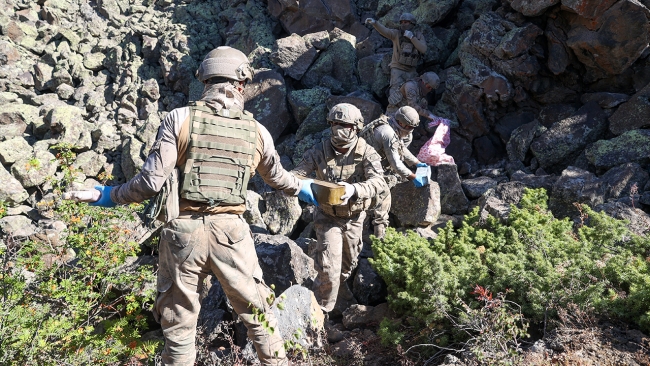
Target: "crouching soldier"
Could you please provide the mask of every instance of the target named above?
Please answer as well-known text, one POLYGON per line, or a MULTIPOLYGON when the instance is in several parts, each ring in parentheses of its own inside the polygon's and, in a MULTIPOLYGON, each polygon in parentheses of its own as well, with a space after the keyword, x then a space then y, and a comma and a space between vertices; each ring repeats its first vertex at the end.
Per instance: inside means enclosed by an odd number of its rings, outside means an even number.
POLYGON ((331 205, 320 201, 314 216, 314 223, 317 239, 317 246, 314 252, 317 275, 313 285, 315 296, 324 312, 332 311, 336 302, 340 284, 350 276, 357 263, 357 259, 362 247, 362 231, 365 218, 373 197, 384 193, 388 189, 384 180, 379 156, 373 147, 357 136, 358 131, 363 125, 363 118, 358 108, 348 103, 342 103, 334 106, 329 112, 327 119, 331 127, 331 138, 318 143, 305 153, 304 158, 292 172, 306 177, 314 171, 318 179, 339 184, 345 187, 345 194, 341 197, 342 203, 338 205, 331 205))
POLYGON ((393 116, 399 107, 409 106, 416 110, 419 116, 433 120, 434 116, 428 109, 428 103, 426 96, 432 91, 438 88, 440 81, 438 75, 434 72, 426 72, 417 78, 406 82, 389 95, 388 100, 388 105, 386 111, 386 115, 393 116))
POLYGON ((112 187, 98 186, 90 200, 100 206, 141 202, 156 195, 178 166, 180 174, 180 196, 178 216, 166 223, 161 233, 159 247, 158 295, 154 307, 154 315, 161 324, 165 340, 162 361, 165 365, 194 365, 196 355, 195 344, 197 320, 200 309, 199 295, 203 279, 212 272, 220 282, 228 299, 248 329, 248 336, 253 342, 262 365, 287 365, 282 336, 277 332, 269 333, 254 314, 255 310, 264 311, 270 326, 275 328, 277 322, 266 301, 271 291, 264 283, 250 230, 244 218, 247 184, 252 171, 256 170, 269 185, 314 204, 309 181, 301 181, 282 168, 270 133, 243 109, 243 94, 245 83, 252 80, 253 71, 246 56, 238 50, 228 47, 219 47, 206 55, 197 72, 197 78, 206 85, 200 101, 171 111, 162 122, 155 141, 141 172, 125 184, 112 187))
POLYGON ((379 238, 383 238, 388 222, 388 216, 391 206, 391 199, 390 189, 400 182, 407 180, 413 181, 415 187, 422 187, 424 183, 422 177, 417 177, 406 165, 415 167, 427 165, 418 160, 407 148, 413 140, 412 132, 419 124, 419 116, 416 110, 407 105, 398 109, 394 117, 384 115, 368 124, 360 131, 359 136, 365 139, 367 143, 373 146, 382 158, 382 165, 386 182, 389 189, 384 194, 376 196, 376 204, 373 209, 374 235, 379 238))

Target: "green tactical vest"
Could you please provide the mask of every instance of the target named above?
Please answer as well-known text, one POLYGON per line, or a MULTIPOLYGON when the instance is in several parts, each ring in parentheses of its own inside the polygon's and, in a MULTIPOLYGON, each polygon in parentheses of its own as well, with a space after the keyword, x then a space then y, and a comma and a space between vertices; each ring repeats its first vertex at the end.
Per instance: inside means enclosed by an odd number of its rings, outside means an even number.
POLYGON ((180 196, 185 199, 208 204, 212 206, 240 205, 246 203, 246 194, 250 171, 256 149, 257 135, 257 125, 251 113, 242 111, 223 109, 216 112, 202 102, 190 103, 190 117, 188 153, 182 176, 182 185, 180 196))
POLYGON ((421 58, 421 54, 416 48, 413 44, 411 40, 401 35, 400 40, 400 45, 401 51, 399 55, 398 62, 404 65, 413 67, 417 66, 421 58))

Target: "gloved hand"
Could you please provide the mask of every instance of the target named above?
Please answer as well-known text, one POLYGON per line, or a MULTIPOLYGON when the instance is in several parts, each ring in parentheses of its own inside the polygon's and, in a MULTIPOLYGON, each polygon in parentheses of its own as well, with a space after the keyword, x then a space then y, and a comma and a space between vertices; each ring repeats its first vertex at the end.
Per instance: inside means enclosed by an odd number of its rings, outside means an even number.
POLYGON ((376 20, 372 18, 367 18, 365 21, 366 24, 375 24, 376 20))
POLYGON ((412 181, 415 187, 418 188, 424 187, 427 183, 428 180, 426 176, 424 176, 416 175, 415 179, 412 181))
POLYGON ((408 30, 407 30, 405 31, 404 32, 404 37, 406 37, 406 38, 410 39, 414 36, 412 32, 408 30))
POLYGON ((115 207, 117 204, 113 202, 110 196, 110 193, 113 187, 109 186, 103 186, 99 185, 94 188, 100 192, 100 196, 98 200, 90 203, 88 204, 92 206, 109 207, 115 207))
POLYGON ((343 202, 339 205, 346 205, 351 197, 356 193, 356 188, 351 184, 344 182, 338 182, 337 184, 345 186, 345 193, 342 197, 341 195, 341 199, 343 202))
POLYGON ((76 202, 95 202, 100 199, 101 194, 100 190, 95 189, 91 189, 93 190, 73 191, 64 193, 61 197, 65 200, 72 200, 76 202))
POLYGON ((421 162, 417 164, 416 167, 427 167, 428 165, 428 164, 421 162))
POLYGON ((319 205, 314 196, 311 187, 312 182, 313 184, 313 179, 309 179, 307 180, 302 180, 301 188, 298 194, 298 198, 303 201, 309 204, 313 204, 317 207, 319 205))

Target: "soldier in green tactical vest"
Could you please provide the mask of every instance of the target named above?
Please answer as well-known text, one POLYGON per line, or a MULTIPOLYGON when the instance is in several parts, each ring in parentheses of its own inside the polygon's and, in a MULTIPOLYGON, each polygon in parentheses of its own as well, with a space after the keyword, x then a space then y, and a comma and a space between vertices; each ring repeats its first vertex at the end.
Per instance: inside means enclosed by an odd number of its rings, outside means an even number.
POLYGON ((309 180, 301 181, 282 167, 270 133, 244 109, 243 91, 246 83, 252 80, 253 71, 246 56, 238 50, 226 46, 212 50, 202 62, 196 76, 205 86, 200 101, 171 111, 162 122, 155 141, 140 173, 125 184, 113 187, 97 186, 90 199, 81 199, 82 195, 71 196, 102 206, 140 202, 155 196, 172 179, 170 194, 165 205, 167 212, 166 223, 161 233, 159 247, 158 293, 153 314, 161 324, 165 340, 162 361, 164 365, 193 366, 196 356, 195 341, 197 320, 201 306, 199 296, 204 278, 211 273, 216 276, 231 304, 248 329, 248 336, 253 342, 262 365, 287 365, 282 336, 277 331, 269 332, 254 314, 255 310, 265 313, 268 326, 276 328, 277 322, 266 300, 271 291, 262 281, 262 273, 248 225, 244 219, 247 184, 252 172, 257 171, 269 185, 310 203, 315 203, 309 180))
POLYGON ((382 194, 388 189, 384 180, 380 157, 373 147, 357 136, 358 131, 363 127, 363 118, 358 108, 348 103, 342 103, 334 106, 329 112, 327 119, 331 127, 331 138, 318 143, 305 153, 303 159, 292 172, 302 176, 309 176, 313 171, 318 179, 339 184, 345 187, 345 193, 341 198, 341 204, 333 205, 321 202, 314 213, 314 225, 318 242, 314 250, 314 264, 317 274, 313 286, 314 295, 325 313, 332 311, 336 303, 339 287, 351 274, 357 263, 357 258, 362 248, 362 232, 366 211, 370 208, 373 197, 382 194))

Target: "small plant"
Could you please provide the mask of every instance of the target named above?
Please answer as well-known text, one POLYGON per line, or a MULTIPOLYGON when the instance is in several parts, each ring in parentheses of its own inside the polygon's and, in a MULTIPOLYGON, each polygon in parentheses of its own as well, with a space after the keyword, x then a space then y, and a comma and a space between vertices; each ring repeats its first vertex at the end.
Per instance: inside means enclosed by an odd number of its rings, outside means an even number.
POLYGON ((0 219, 1 219, 7 215, 7 204, 4 202, 6 201, 0 201, 0 219))
POLYGON ((56 192, 60 193, 74 181, 79 170, 78 168, 73 167, 77 155, 72 151, 76 147, 72 144, 63 142, 51 146, 50 148, 58 151, 54 159, 59 162, 59 166, 63 173, 63 178, 59 180, 51 179, 56 192))
POLYGON ((39 159, 35 157, 31 157, 25 165, 26 170, 36 169, 36 170, 40 169, 41 165, 41 163, 39 159))

